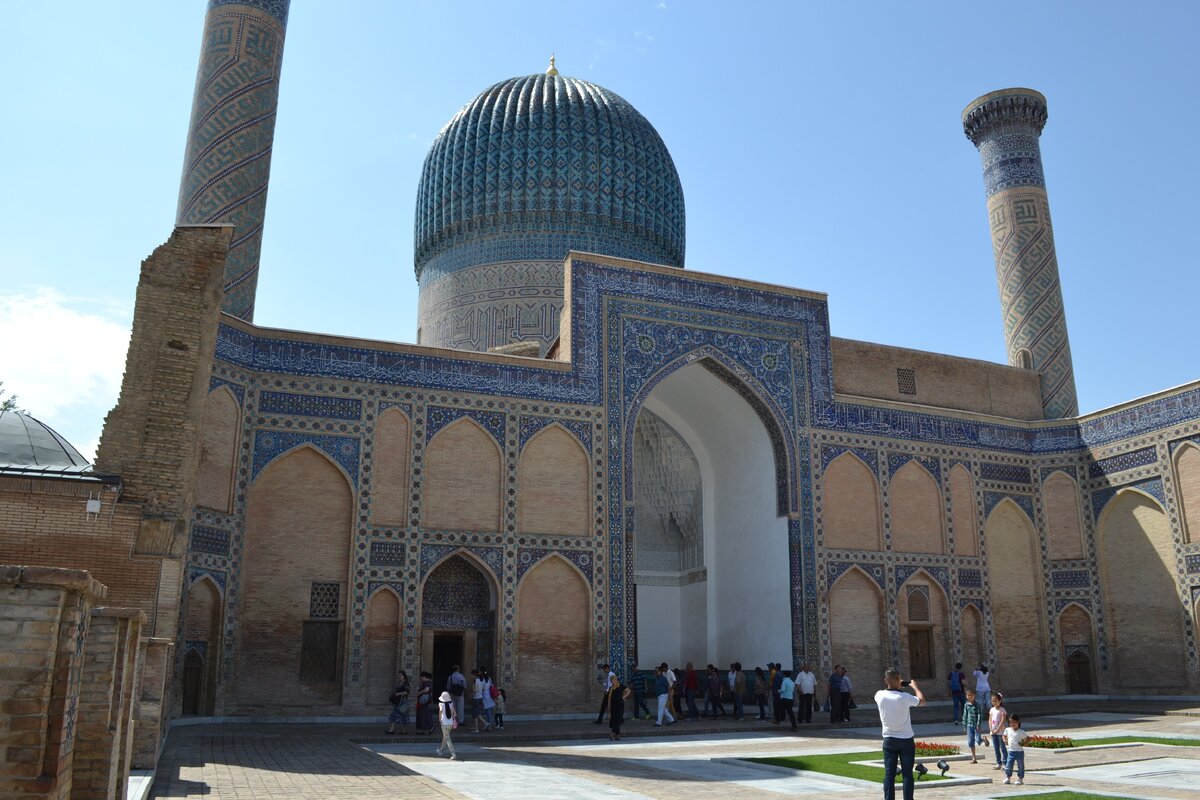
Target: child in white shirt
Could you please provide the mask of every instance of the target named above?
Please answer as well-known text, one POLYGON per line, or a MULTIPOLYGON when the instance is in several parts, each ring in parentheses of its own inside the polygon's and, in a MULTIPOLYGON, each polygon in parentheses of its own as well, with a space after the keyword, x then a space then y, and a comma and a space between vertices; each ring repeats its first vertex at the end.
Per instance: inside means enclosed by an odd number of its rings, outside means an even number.
POLYGON ((1015 784, 1022 785, 1025 770, 1024 753, 1023 743, 1028 736, 1027 732, 1021 728, 1021 721, 1019 715, 1014 714, 1009 717, 1009 726, 1004 732, 1007 748, 1007 756, 1005 768, 1005 784, 1010 783, 1014 762, 1017 767, 1018 774, 1015 784))

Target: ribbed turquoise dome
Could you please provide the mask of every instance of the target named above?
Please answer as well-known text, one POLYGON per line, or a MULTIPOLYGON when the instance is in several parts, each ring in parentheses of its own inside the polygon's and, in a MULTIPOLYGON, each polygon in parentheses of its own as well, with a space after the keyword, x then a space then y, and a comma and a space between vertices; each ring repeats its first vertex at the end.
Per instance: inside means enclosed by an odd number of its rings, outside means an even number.
POLYGON ((422 284, 452 272, 481 264, 521 260, 561 260, 570 248, 682 267, 684 262, 685 220, 682 187, 670 154, 653 126, 623 98, 593 83, 555 74, 536 74, 498 82, 461 109, 437 136, 426 159, 418 191, 415 231, 415 269, 422 284))

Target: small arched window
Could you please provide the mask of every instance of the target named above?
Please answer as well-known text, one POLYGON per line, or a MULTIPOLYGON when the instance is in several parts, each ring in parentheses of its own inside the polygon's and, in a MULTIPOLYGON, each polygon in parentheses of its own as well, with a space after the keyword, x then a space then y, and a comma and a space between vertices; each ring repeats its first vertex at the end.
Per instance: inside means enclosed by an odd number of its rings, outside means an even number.
POLYGON ((1031 353, 1028 349, 1022 348, 1017 351, 1017 365, 1021 368, 1029 370, 1033 369, 1033 362, 1031 353))

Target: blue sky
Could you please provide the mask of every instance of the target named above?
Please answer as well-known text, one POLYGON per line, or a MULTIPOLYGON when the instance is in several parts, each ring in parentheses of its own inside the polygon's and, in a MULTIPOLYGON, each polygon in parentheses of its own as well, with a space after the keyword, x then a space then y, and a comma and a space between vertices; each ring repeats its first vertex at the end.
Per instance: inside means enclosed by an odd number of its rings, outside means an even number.
MULTIPOLYGON (((1196 91, 1200 52, 1189 39, 1200 29, 1200 3, 1048 2, 1022 7, 957 2, 759 3, 609 0, 605 2, 294 2, 287 36, 256 316, 261 325, 399 341, 415 339, 416 287, 412 269, 413 202, 424 154, 440 127, 479 92, 500 79, 544 70, 552 50, 562 72, 601 84, 628 99, 656 126, 675 159, 687 198, 687 268, 828 292, 834 335, 1003 362, 1004 344, 978 155, 960 131, 960 110, 977 95, 1008 86, 1029 86, 1048 96, 1050 115, 1042 148, 1082 411, 1091 411, 1197 379, 1193 309, 1200 285, 1192 233, 1197 227, 1200 169, 1190 144, 1200 128, 1196 91)), ((27 408, 87 451, 93 447, 118 388, 139 262, 171 233, 205 7, 203 0, 32 3, 0 0, 9 35, 0 57, 7 83, 0 176, 0 378, 27 408)))

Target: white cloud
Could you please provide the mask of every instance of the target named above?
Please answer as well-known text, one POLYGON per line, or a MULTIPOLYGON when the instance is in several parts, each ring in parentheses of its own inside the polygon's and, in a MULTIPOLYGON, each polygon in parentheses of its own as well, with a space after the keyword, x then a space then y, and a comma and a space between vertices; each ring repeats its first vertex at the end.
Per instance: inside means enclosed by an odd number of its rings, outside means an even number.
POLYGON ((0 297, 0 377, 7 393, 18 395, 19 405, 63 435, 87 458, 93 459, 106 413, 115 405, 119 392, 128 346, 132 309, 125 304, 103 298, 69 296, 49 287, 30 286, 0 297))

